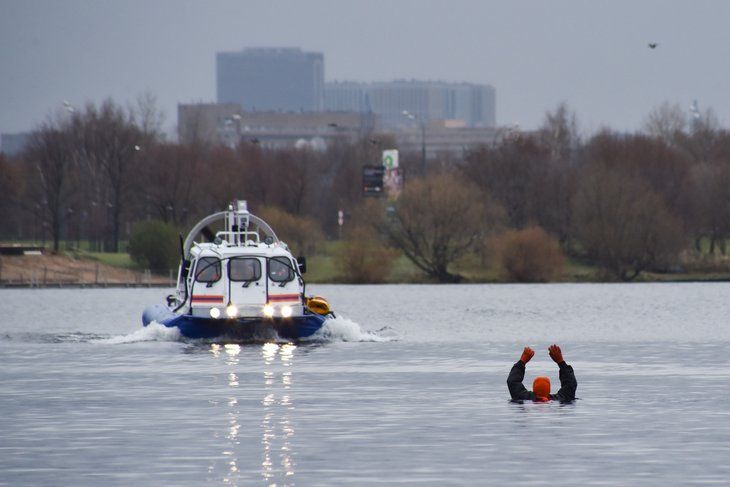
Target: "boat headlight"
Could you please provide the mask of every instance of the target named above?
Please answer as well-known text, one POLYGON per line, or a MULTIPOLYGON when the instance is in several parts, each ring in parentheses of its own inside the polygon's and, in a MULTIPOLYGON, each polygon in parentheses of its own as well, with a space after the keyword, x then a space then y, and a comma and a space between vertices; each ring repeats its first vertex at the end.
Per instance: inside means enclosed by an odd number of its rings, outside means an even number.
POLYGON ((209 313, 211 317, 211 318, 216 319, 220 317, 220 310, 217 308, 214 307, 209 310, 209 313))
POLYGON ((292 307, 288 305, 286 305, 282 307, 281 312, 282 316, 286 318, 291 317, 292 313, 292 307))
POLYGON ((233 318, 237 316, 238 312, 238 309, 236 305, 232 303, 230 303, 226 308, 226 314, 229 318, 233 318))
POLYGON ((264 316, 270 318, 273 316, 274 312, 274 307, 270 304, 266 304, 263 308, 263 312, 264 316))

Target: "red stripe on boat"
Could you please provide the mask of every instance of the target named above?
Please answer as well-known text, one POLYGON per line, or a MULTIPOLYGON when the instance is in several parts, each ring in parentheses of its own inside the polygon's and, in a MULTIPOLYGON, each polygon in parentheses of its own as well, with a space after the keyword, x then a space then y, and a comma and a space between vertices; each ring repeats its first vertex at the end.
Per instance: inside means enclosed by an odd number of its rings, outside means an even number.
POLYGON ((191 298, 193 302, 219 303, 223 301, 223 295, 195 295, 191 298))
POLYGON ((300 295, 298 294, 282 294, 280 295, 269 295, 269 300, 270 302, 274 302, 293 301, 300 302, 300 295))

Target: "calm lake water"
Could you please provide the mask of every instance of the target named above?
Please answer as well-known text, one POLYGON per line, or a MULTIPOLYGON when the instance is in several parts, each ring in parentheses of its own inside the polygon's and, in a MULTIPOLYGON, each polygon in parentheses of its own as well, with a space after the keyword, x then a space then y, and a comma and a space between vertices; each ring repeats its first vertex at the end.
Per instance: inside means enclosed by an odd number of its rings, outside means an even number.
POLYGON ((338 314, 316 342, 240 344, 186 341, 164 327, 141 328, 140 314, 146 305, 164 302, 165 289, 45 290, 0 290, 0 485, 453 485, 521 484, 614 485, 729 485, 730 465, 730 283, 652 284, 309 286, 309 291, 327 296, 338 314), (557 370, 545 350, 552 341, 560 344, 578 379, 578 400, 571 405, 509 403, 505 379, 526 344, 538 350, 525 375, 529 387, 534 376, 548 374, 557 385, 557 370))

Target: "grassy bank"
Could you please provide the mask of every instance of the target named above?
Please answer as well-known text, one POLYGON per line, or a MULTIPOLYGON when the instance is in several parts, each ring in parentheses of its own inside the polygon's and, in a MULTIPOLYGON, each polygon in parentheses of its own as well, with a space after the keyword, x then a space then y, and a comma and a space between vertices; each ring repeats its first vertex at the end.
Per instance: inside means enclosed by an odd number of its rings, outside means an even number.
MULTIPOLYGON (((669 273, 642 272, 635 282, 714 281, 730 281, 730 268, 725 259, 713 259, 708 263, 703 261, 708 260, 706 256, 698 259, 682 271, 669 273)), ((342 283, 347 282, 338 266, 336 255, 342 242, 330 241, 321 245, 317 254, 307 257, 308 272, 305 276, 308 283, 342 283)), ((508 282, 501 274, 496 266, 488 262, 483 262, 476 255, 470 255, 456 262, 450 269, 451 273, 456 273, 464 277, 464 282, 479 283, 491 283, 508 282)), ((92 252, 75 250, 61 253, 79 261, 87 261, 129 272, 141 271, 127 253, 92 252)), ((567 259, 562 274, 554 281, 559 282, 604 282, 613 280, 597 267, 575 259, 567 259)), ((385 283, 428 283, 433 281, 404 256, 400 256, 393 262, 385 283)), ((33 260, 27 261, 32 271, 33 260)))
POLYGON ((97 261, 103 264, 124 269, 137 269, 136 265, 132 260, 129 254, 124 253, 87 252, 89 253, 82 253, 78 254, 79 257, 97 261))
MULTIPOLYGON (((667 273, 643 272, 633 282, 717 281, 730 281, 730 266, 723 260, 698 271, 696 262, 689 266, 689 270, 667 273)), ((309 283, 335 283, 346 282, 338 268, 336 256, 341 242, 333 241, 320 246, 320 253, 307 258, 308 271, 305 277, 309 283)), ((480 258, 474 255, 469 255, 454 263, 450 270, 464 277, 464 283, 501 283, 508 282, 495 264, 482 262, 480 258)), ((596 266, 581 260, 569 258, 566 262, 562 273, 554 282, 610 282, 614 280, 596 266)), ((406 257, 401 255, 394 262, 385 283, 424 283, 435 282, 419 269, 406 257)))

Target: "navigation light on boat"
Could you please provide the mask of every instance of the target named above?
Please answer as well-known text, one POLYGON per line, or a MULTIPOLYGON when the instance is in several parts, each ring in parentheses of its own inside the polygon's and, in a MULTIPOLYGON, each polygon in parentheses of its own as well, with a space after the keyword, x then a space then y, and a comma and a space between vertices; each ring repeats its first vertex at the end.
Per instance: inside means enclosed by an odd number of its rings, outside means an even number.
POLYGON ((274 311, 274 307, 270 304, 266 304, 263 308, 263 315, 269 318, 273 317, 274 311))
POLYGON ((220 310, 217 308, 214 307, 209 310, 209 312, 210 316, 215 319, 219 318, 220 316, 220 310))
POLYGON ((285 318, 287 318, 291 316, 292 314, 292 310, 291 306, 287 305, 286 305, 282 307, 281 312, 282 316, 285 318))
POLYGON ((228 306, 226 308, 226 313, 229 318, 232 318, 238 315, 238 309, 234 303, 229 302, 228 306))

